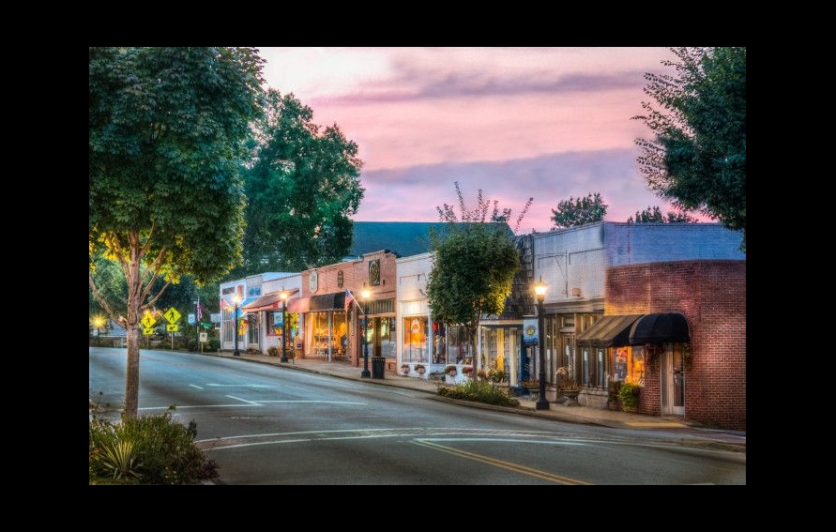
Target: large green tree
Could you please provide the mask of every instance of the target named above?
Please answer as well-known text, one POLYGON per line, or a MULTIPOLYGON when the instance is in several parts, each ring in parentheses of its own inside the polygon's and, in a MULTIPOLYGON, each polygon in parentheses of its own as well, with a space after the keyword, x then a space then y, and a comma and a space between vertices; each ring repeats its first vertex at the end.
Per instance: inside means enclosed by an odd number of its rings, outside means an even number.
POLYGON ((267 114, 260 128, 255 163, 246 175, 246 193, 248 200, 244 246, 244 267, 240 274, 247 275, 269 270, 282 271, 298 271, 317 266, 337 262, 347 255, 352 242, 353 224, 350 218, 356 213, 365 190, 358 183, 362 163, 357 156, 358 146, 346 138, 336 124, 323 129, 312 122, 313 112, 292 94, 282 96, 279 92, 271 89, 268 93, 267 114))
POLYGON ((682 210, 699 211, 720 221, 726 228, 742 231, 741 247, 745 252, 746 240, 746 47, 724 47, 720 48, 673 48, 678 61, 665 60, 662 65, 675 68, 675 74, 645 73, 647 85, 643 91, 654 100, 642 103, 645 114, 633 117, 644 122, 653 133, 653 139, 636 139, 641 151, 638 163, 649 187, 660 196, 670 200, 682 210))
POLYGON ((597 222, 602 221, 607 211, 608 206, 602 198, 601 193, 590 193, 585 197, 571 197, 567 200, 561 200, 558 204, 557 209, 552 209, 552 220, 556 228, 566 228, 580 226, 597 222))
POLYGON ((262 60, 254 48, 89 48, 89 58, 89 283, 94 295, 112 319, 120 319, 97 289, 95 259, 102 256, 121 265, 126 282, 126 313, 122 319, 127 331, 127 368, 124 415, 136 418, 138 406, 139 374, 138 326, 142 311, 154 304, 162 292, 152 293, 158 279, 164 280, 163 289, 184 274, 191 274, 198 284, 217 279, 240 261, 245 202, 241 169, 247 153, 243 142, 252 134, 250 125, 263 110, 262 60))
MULTIPOLYGON (((499 210, 497 200, 492 202, 483 198, 482 190, 478 191, 477 204, 473 210, 467 209, 458 183, 455 184, 461 213, 457 216, 453 207, 447 204, 437 208, 440 220, 446 223, 444 231, 431 232, 431 242, 434 253, 433 262, 427 285, 427 297, 434 319, 450 324, 459 324, 463 326, 470 346, 475 346, 479 321, 485 316, 501 314, 512 289, 514 277, 521 265, 513 233, 505 222, 511 215, 511 209, 499 210)), ((528 201, 517 219, 516 227, 518 227, 534 198, 528 201)))

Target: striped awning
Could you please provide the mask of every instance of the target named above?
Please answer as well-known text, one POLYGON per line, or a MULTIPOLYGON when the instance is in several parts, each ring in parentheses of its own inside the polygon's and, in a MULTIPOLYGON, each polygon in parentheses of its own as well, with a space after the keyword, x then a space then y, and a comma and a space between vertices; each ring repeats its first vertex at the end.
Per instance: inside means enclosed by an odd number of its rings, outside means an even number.
POLYGON ((583 347, 601 347, 624 346, 629 345, 629 336, 630 328, 642 315, 638 314, 636 315, 621 315, 605 316, 595 323, 588 329, 579 334, 576 338, 576 345, 583 347))

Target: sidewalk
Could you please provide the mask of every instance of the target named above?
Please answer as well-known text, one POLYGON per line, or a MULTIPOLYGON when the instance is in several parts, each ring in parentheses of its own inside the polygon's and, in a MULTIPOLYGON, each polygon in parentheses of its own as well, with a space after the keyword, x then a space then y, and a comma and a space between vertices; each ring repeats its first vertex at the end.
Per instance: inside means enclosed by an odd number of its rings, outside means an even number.
POLYGON ((329 362, 316 359, 291 359, 286 363, 280 363, 281 357, 271 357, 267 355, 242 352, 237 358, 232 352, 222 351, 217 353, 202 353, 207 355, 273 365, 293 370, 307 371, 342 378, 365 381, 373 384, 405 388, 425 392, 440 400, 451 401, 471 407, 506 411, 512 413, 566 422, 592 424, 616 428, 636 430, 661 430, 681 434, 680 443, 746 453, 746 431, 731 431, 706 427, 682 418, 673 416, 661 417, 642 415, 583 406, 577 407, 568 407, 558 403, 550 403, 549 410, 535 410, 535 402, 527 397, 518 397, 520 405, 514 408, 495 406, 477 402, 447 399, 436 395, 438 382, 412 377, 405 377, 391 371, 386 371, 383 379, 361 378, 362 367, 356 367, 344 362, 329 362))

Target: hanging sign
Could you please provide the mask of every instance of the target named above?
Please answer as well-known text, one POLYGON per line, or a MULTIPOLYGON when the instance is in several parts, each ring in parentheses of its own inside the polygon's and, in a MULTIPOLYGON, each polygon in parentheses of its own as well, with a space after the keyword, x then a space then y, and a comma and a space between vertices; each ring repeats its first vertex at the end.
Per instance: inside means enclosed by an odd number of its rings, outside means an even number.
POLYGON ((523 319, 523 342, 525 346, 538 345, 539 340, 538 333, 538 323, 537 319, 523 319))

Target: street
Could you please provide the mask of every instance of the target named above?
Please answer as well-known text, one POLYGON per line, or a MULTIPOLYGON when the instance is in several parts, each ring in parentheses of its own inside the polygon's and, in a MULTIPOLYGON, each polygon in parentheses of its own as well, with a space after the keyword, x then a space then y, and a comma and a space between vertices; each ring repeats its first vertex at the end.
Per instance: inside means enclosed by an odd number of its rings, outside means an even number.
MULTIPOLYGON (((240 485, 256 484, 337 485, 366 484, 451 485, 507 484, 727 484, 746 485, 746 454, 682 447, 669 435, 544 420, 437 401, 427 393, 185 352, 141 351, 139 415, 157 414, 175 404, 174 418, 184 423, 196 421, 200 446, 219 464, 217 484, 240 485)), ((89 397, 117 417, 124 396, 125 350, 117 348, 89 348, 89 397)))

